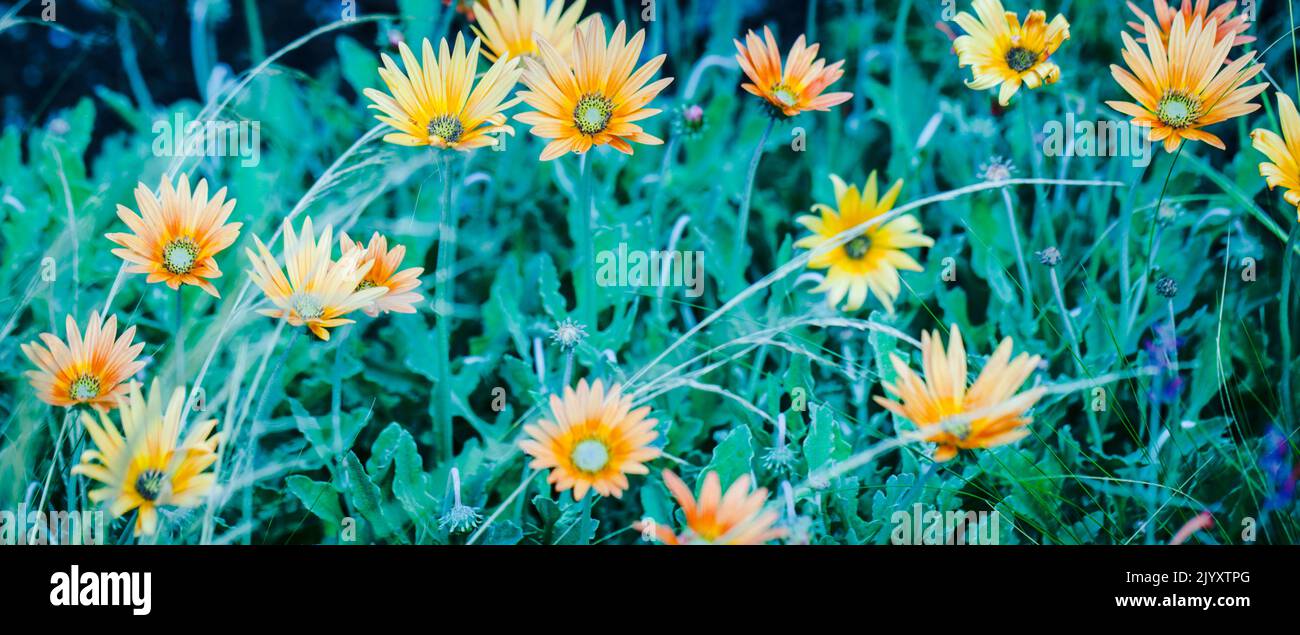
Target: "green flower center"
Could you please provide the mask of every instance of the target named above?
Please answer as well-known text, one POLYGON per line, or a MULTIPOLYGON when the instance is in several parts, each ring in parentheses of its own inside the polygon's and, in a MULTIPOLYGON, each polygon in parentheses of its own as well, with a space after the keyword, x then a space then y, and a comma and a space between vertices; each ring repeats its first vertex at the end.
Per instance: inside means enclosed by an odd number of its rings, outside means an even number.
POLYGON ((589 439, 578 443, 572 451, 571 458, 576 467, 585 473, 596 473, 603 469, 608 462, 609 456, 608 449, 603 442, 593 439, 589 439))
POLYGON ((198 246, 189 237, 180 237, 168 243, 162 250, 162 265, 170 273, 179 275, 189 273, 194 267, 197 261, 199 252, 198 246))
POLYGON ((135 489, 138 495, 147 501, 151 502, 156 501, 161 493, 163 484, 166 476, 161 470, 149 469, 142 472, 138 477, 135 484, 135 489))
POLYGON ((1156 115, 1160 122, 1172 128, 1185 128, 1195 123, 1201 117, 1201 101, 1195 97, 1178 92, 1171 91, 1165 94, 1157 104, 1156 115))
POLYGON ((870 252, 872 244, 870 238, 866 236, 860 236, 853 239, 844 245, 844 249, 847 255, 854 260, 858 260, 863 258, 870 252))
POLYGON ((316 319, 322 317, 324 311, 324 307, 318 298, 313 295, 302 293, 296 293, 289 298, 290 307, 303 319, 316 319))
POLYGON ((778 102, 787 107, 796 105, 798 102, 798 94, 791 87, 784 83, 778 83, 771 88, 771 94, 778 102))
POLYGON ((604 131, 608 126, 613 114, 614 108, 612 100, 600 94, 588 94, 579 99, 573 113, 575 126, 583 135, 594 135, 604 131))
POLYGON ((368 289, 374 288, 378 286, 374 281, 367 279, 363 279, 355 288, 354 292, 361 291, 368 289))
POLYGON ((87 401, 99 396, 101 385, 98 378, 89 374, 84 374, 77 377, 72 383, 69 390, 69 394, 72 399, 80 402, 87 401))
POLYGON ((1009 67, 1014 71, 1019 72, 1023 72, 1033 67, 1037 62, 1039 56, 1038 53, 1022 47, 1013 47, 1007 53, 1005 59, 1009 67))
POLYGON ((437 137, 448 143, 455 143, 459 141, 464 133, 464 127, 459 118, 449 115, 442 115, 431 120, 427 128, 429 135, 437 137))

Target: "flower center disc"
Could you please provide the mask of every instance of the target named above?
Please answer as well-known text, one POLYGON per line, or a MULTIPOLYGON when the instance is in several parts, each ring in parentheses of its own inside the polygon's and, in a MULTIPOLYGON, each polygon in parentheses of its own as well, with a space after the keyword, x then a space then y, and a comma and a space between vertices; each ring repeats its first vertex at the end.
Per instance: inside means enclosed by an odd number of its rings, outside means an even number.
POLYGON ((431 120, 427 128, 429 135, 437 137, 448 143, 455 143, 460 140, 464 132, 464 127, 462 123, 458 118, 448 115, 442 115, 431 120))
POLYGON ((1028 49, 1021 47, 1013 47, 1007 53, 1005 58, 1008 65, 1013 71, 1019 72, 1023 72, 1033 67, 1037 61, 1038 54, 1028 49))
POLYGON ((87 374, 83 374, 76 378, 72 383, 69 390, 70 396, 77 401, 86 401, 99 396, 101 386, 99 380, 94 376, 87 374))
POLYGON ((1200 116, 1200 101, 1193 97, 1177 92, 1170 92, 1163 96, 1157 105, 1156 115, 1159 120, 1166 125, 1175 128, 1184 128, 1194 123, 1200 116))
POLYGON ((189 237, 182 237, 169 242, 162 250, 162 265, 170 273, 179 275, 189 273, 195 266, 199 250, 196 244, 189 237))
POLYGON ((844 245, 845 252, 851 258, 855 260, 861 259, 867 255, 871 248, 871 240, 866 236, 860 236, 853 239, 844 245))
POLYGON ((161 493, 165 475, 162 471, 154 469, 150 469, 142 472, 137 479, 135 485, 136 493, 146 500, 152 502, 156 500, 161 493))
POLYGON ((608 462, 609 457, 608 450, 603 442, 592 439, 588 439, 577 444, 571 454, 571 459, 578 468, 584 472, 591 473, 598 472, 604 468, 608 462))
POLYGON ((798 97, 793 89, 784 83, 778 83, 771 90, 772 95, 778 102, 787 107, 793 106, 798 103, 798 97))
POLYGON ((374 288, 378 286, 375 282, 369 279, 363 279, 356 287, 354 291, 362 291, 368 289, 374 288))
POLYGON ((289 302, 292 309, 303 319, 314 319, 322 317, 324 310, 322 304, 315 296, 300 293, 292 295, 289 302))
POLYGON ((614 104, 609 98, 598 94, 589 94, 580 98, 573 112, 575 126, 584 135, 594 135, 604 131, 608 126, 613 114, 614 104))

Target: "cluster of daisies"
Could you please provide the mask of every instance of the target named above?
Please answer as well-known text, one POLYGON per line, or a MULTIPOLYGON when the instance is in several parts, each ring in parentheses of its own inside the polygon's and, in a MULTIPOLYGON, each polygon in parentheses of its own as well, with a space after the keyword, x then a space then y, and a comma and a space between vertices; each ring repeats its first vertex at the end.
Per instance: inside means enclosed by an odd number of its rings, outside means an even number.
MULTIPOLYGON (((392 128, 385 142, 465 152, 492 146, 515 132, 504 113, 523 102, 531 109, 512 116, 546 142, 539 157, 544 162, 604 145, 631 155, 634 145, 662 144, 639 124, 662 112, 649 106, 673 78, 654 79, 666 58, 662 54, 638 66, 646 33, 629 34, 621 22, 609 33, 600 15, 583 16, 584 0, 478 0, 472 12, 474 39, 421 43, 420 57, 400 42, 401 67, 385 53, 379 73, 389 92, 365 90, 378 119, 392 128), (489 69, 479 74, 480 56, 489 69)), ((68 316, 65 340, 48 333, 22 349, 37 367, 28 377, 42 400, 59 407, 87 406, 99 415, 80 418, 97 449, 85 453, 75 471, 101 483, 91 500, 105 503, 115 518, 137 509, 136 534, 155 532, 158 506, 195 506, 213 485, 219 435, 215 420, 193 424, 182 438, 187 407, 182 387, 165 396, 156 378, 146 398, 130 379, 144 369, 133 327, 118 334, 117 318, 93 313, 84 331, 68 316), (120 428, 107 415, 116 407, 120 428)), ((1234 47, 1249 42, 1245 16, 1233 16, 1234 2, 1209 10, 1209 0, 1184 0, 1180 10, 1155 0, 1155 19, 1135 8, 1139 38, 1123 33, 1123 58, 1130 70, 1111 67, 1116 80, 1137 102, 1108 101, 1172 151, 1185 139, 1224 147, 1205 127, 1255 111, 1265 84, 1244 85, 1262 70, 1251 52, 1230 60, 1234 47)), ((317 235, 309 217, 296 232, 287 219, 283 225, 283 263, 255 236, 247 273, 271 306, 257 311, 328 340, 332 328, 353 322, 349 314, 415 313, 422 268, 402 268, 405 251, 377 233, 364 245, 340 234, 337 256, 330 226, 317 235)), ((1040 361, 1003 340, 973 382, 968 382, 967 353, 958 327, 950 327, 946 347, 941 332, 921 333, 921 373, 891 354, 896 377, 876 403, 916 425, 934 448, 934 461, 952 460, 959 451, 1003 445, 1024 437, 1043 387, 1020 391, 1040 361)), ((892 211, 904 184, 897 180, 883 191, 874 171, 860 188, 831 174, 835 205, 819 204, 796 220, 811 233, 795 244, 811 252, 809 267, 826 272, 817 289, 832 307, 856 312, 873 296, 890 313, 901 292, 900 272, 924 270, 908 250, 934 245, 915 216, 892 211)), ((662 455, 649 406, 636 408, 622 387, 584 379, 550 398, 550 415, 526 426, 519 446, 559 491, 619 498, 629 486, 628 476, 648 474, 647 464, 662 455)), ((206 180, 192 190, 183 174, 175 186, 164 178, 157 195, 143 184, 135 191, 138 212, 119 206, 118 215, 131 232, 107 234, 128 270, 178 291, 191 284, 219 298, 211 281, 222 275, 215 258, 238 238, 240 223, 227 222, 236 204, 221 190, 209 198, 206 180)), ((953 41, 960 67, 972 67, 971 89, 995 91, 1004 106, 1019 91, 1057 82, 1062 71, 1050 58, 1070 36, 1067 19, 1031 10, 1023 21, 996 0, 973 0, 974 15, 962 12, 955 21, 966 33, 953 41)), ((801 35, 783 58, 770 28, 735 41, 744 90, 760 99, 775 120, 831 109, 853 98, 851 93, 826 91, 844 75, 843 61, 829 63, 801 35)), ((662 478, 684 512, 685 528, 675 533, 668 522, 644 527, 662 543, 764 543, 784 535, 764 490, 742 476, 724 491, 716 473, 704 474, 698 499, 677 475, 665 469, 662 478)), ((1288 96, 1277 95, 1285 138, 1265 129, 1252 132, 1253 144, 1271 160, 1260 168, 1270 187, 1283 186, 1287 201, 1300 207, 1300 117, 1288 96)))

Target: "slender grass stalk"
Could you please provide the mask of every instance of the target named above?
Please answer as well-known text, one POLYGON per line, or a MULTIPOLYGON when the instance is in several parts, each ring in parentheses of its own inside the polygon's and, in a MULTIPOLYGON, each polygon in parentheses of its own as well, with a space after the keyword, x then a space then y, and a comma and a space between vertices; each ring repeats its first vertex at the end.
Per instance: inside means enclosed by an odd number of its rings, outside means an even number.
POLYGON ((457 213, 452 201, 453 164, 451 151, 444 151, 441 163, 443 182, 441 202, 441 218, 438 231, 437 271, 435 275, 435 288, 434 311, 436 319, 435 348, 437 382, 435 390, 436 402, 436 416, 434 423, 435 458, 440 461, 448 461, 452 456, 454 436, 452 425, 451 396, 451 358, 450 341, 454 316, 455 254, 457 243, 457 213))
POLYGON ((1025 300, 1023 306, 1027 313, 1034 304, 1032 288, 1024 256, 1020 232, 1009 189, 1004 187, 1001 192, 1005 208, 1016 257, 1018 272, 1020 279, 1022 294, 1025 300))
POLYGON ((579 174, 576 195, 575 210, 578 232, 576 238, 578 250, 573 274, 575 291, 578 295, 578 312, 584 325, 594 332, 598 330, 597 320, 599 312, 595 281, 595 257, 592 216, 593 206, 592 167, 588 153, 583 154, 579 161, 579 174))
POLYGON ((746 182, 742 196, 739 212, 735 248, 733 254, 736 263, 740 263, 747 236, 747 230, 750 214, 752 193, 758 167, 762 157, 766 143, 776 122, 775 118, 770 118, 753 151, 748 168, 746 182))
POLYGON ((1288 437, 1292 436, 1297 428, 1292 364, 1293 360, 1293 326, 1291 313, 1293 277, 1297 259, 1293 257, 1293 250, 1300 242, 1300 222, 1292 226, 1284 255, 1282 285, 1280 303, 1279 319, 1282 347, 1282 372, 1280 396, 1283 406, 1283 413, 1286 421, 1288 437))
MULTIPOLYGON (((1055 267, 1048 267, 1054 296, 1064 324, 1074 360, 1079 373, 1087 373, 1082 360, 1081 344, 1065 301, 1061 285, 1055 267)), ((1091 408, 1085 408, 1088 420, 1094 451, 1101 452, 1103 444, 1102 432, 1095 413, 1091 408)))

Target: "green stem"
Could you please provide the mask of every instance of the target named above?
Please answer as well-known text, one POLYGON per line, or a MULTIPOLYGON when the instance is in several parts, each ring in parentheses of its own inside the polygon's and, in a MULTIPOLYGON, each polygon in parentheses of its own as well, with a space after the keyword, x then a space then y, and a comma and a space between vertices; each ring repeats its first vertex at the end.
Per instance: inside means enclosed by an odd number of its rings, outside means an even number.
POLYGON ((595 257, 592 216, 592 175, 593 169, 589 161, 589 153, 585 153, 580 157, 579 176, 577 190, 577 207, 575 211, 578 228, 578 233, 575 237, 578 244, 578 263, 575 267, 575 289, 579 297, 579 312, 582 322, 593 332, 598 330, 596 322, 599 312, 597 304, 595 269, 595 257))
POLYGON ((435 276, 435 289, 434 310, 436 322, 435 350, 437 382, 435 391, 436 401, 436 416, 434 424, 435 459, 446 461, 452 457, 453 434, 451 403, 451 358, 450 343, 454 310, 455 262, 457 215, 452 202, 452 157, 450 151, 446 151, 441 162, 443 185, 441 201, 441 216, 438 232, 437 270, 435 276))
POLYGON ((749 164, 746 182, 740 205, 738 231, 736 237, 735 250, 733 254, 738 264, 741 260, 743 250, 747 237, 747 228, 749 220, 753 187, 757 171, 766 143, 775 124, 775 118, 770 118, 755 147, 749 164))
MULTIPOLYGON (((1055 298, 1064 323, 1071 348, 1078 372, 1082 375, 1087 373, 1081 354, 1081 344, 1064 300, 1063 292, 1055 268, 1049 268, 1050 278, 1055 298)), ((1101 429, 1093 408, 1089 407, 1084 410, 1087 414, 1094 451, 1101 452, 1103 441, 1101 429)))
POLYGON ((1300 242, 1300 222, 1292 226, 1284 253, 1283 272, 1280 308, 1280 326, 1282 345, 1282 374, 1281 399, 1289 437, 1294 434, 1296 428, 1295 399, 1293 389, 1293 381, 1292 368, 1293 352, 1291 312, 1291 295, 1293 283, 1292 277, 1295 266, 1293 250, 1300 242))
POLYGON ((174 316, 175 324, 174 332, 177 363, 177 386, 182 387, 186 386, 186 349, 185 340, 186 336, 183 315, 183 284, 176 290, 175 299, 175 312, 174 316))
POLYGON ((1010 193, 1006 187, 1001 190, 1007 215, 1017 261, 1018 273, 1020 279, 1023 297, 1025 298, 1025 308, 1028 312, 1033 305, 1032 290, 1027 267, 1025 262, 1019 228, 1014 211, 1010 193))
POLYGON ((1146 268, 1138 283, 1138 291, 1133 295, 1130 310, 1124 332, 1125 338, 1131 333, 1135 322, 1144 304, 1146 288, 1155 259, 1155 239, 1161 208, 1170 179, 1186 144, 1181 144, 1173 158, 1163 183, 1161 191, 1154 209, 1148 231, 1146 268))

